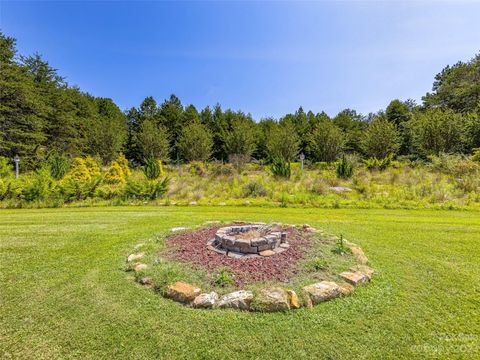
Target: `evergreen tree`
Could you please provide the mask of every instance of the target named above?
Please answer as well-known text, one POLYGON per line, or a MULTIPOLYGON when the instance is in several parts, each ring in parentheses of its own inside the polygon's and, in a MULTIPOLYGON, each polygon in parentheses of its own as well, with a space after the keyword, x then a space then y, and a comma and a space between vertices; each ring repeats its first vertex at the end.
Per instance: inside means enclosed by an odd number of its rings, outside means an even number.
POLYGON ((17 154, 23 159, 21 164, 32 168, 35 164, 35 151, 45 142, 46 136, 44 131, 45 125, 45 119, 42 115, 44 111, 42 100, 35 91, 35 84, 32 77, 25 68, 17 64, 14 58, 16 54, 15 40, 0 33, 0 148, 0 155, 11 159, 17 154))
POLYGON ((177 146, 179 152, 183 159, 189 162, 192 161, 205 161, 209 159, 212 153, 212 148, 213 142, 212 135, 208 128, 199 122, 195 122, 184 127, 180 135, 177 146))
POLYGON ((152 158, 164 161, 168 159, 170 148, 168 133, 166 128, 161 125, 158 126, 153 119, 149 118, 142 122, 140 131, 137 138, 143 159, 152 158))
POLYGON ((90 128, 88 153, 95 155, 99 155, 103 163, 107 164, 114 160, 120 154, 127 135, 127 126, 124 115, 119 108, 115 105, 111 99, 101 98, 94 99, 98 115, 90 128))

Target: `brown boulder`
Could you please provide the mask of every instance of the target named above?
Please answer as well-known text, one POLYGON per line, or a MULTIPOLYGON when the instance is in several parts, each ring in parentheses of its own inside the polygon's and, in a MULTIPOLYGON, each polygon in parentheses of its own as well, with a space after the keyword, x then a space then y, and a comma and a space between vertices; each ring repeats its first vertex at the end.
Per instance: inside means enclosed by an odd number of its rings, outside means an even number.
POLYGON ((289 310, 290 308, 288 295, 286 291, 280 288, 266 288, 261 290, 257 298, 257 303, 260 309, 267 312, 282 311, 289 310))
POLYGON ((301 307, 300 302, 298 296, 294 290, 287 290, 287 292, 290 308, 294 309, 298 309, 301 307))
POLYGON ((348 271, 340 273, 340 275, 344 280, 353 285, 356 286, 363 284, 369 281, 370 279, 366 274, 359 272, 351 272, 348 271))
POLYGON ((201 289, 195 287, 187 283, 181 282, 177 282, 167 287, 166 297, 176 301, 184 303, 188 303, 194 300, 200 293, 201 289))

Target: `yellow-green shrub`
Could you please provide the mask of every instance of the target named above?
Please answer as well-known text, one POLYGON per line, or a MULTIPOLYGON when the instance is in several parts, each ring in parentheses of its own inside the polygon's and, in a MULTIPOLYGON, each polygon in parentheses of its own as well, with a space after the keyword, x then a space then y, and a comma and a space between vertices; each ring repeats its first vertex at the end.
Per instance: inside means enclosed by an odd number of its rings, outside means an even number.
POLYGON ((125 177, 131 176, 132 173, 128 165, 128 161, 123 153, 121 153, 117 158, 115 161, 121 168, 125 177))
POLYGON ((113 160, 106 174, 104 179, 106 183, 111 184, 120 184, 125 183, 126 179, 126 176, 122 167, 118 162, 114 161, 113 160))

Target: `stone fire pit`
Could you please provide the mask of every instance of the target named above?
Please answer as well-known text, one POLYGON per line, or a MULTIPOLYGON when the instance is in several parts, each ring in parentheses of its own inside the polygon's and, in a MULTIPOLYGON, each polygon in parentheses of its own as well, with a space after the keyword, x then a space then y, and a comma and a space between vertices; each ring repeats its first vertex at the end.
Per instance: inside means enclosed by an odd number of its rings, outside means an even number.
POLYGON ((270 226, 262 223, 256 224, 237 225, 220 228, 217 232, 214 239, 208 241, 207 246, 212 250, 222 254, 237 258, 263 256, 271 256, 288 249, 289 245, 287 242, 287 233, 282 231, 281 227, 270 226))

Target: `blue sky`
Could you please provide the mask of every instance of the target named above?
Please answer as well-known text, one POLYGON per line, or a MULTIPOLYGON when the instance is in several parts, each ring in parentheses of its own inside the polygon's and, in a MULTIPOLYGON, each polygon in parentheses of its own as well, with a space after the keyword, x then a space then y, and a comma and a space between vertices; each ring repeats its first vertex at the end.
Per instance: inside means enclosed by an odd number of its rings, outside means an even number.
POLYGON ((325 111, 332 116, 347 107, 366 113, 384 108, 394 98, 419 100, 431 88, 434 77, 445 65, 472 58, 480 49, 480 2, 397 2, 333 2, 94 2, 20 2, 0 1, 0 27, 4 33, 17 38, 19 52, 23 54, 41 53, 72 84, 97 96, 111 97, 122 109, 138 105, 144 97, 152 95, 160 102, 174 92, 186 104, 192 103, 198 108, 219 103, 225 108, 240 109, 250 113, 257 119, 267 116, 279 117, 302 106, 315 112, 325 111))

